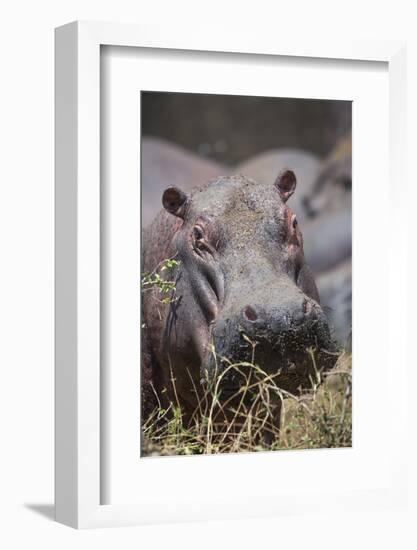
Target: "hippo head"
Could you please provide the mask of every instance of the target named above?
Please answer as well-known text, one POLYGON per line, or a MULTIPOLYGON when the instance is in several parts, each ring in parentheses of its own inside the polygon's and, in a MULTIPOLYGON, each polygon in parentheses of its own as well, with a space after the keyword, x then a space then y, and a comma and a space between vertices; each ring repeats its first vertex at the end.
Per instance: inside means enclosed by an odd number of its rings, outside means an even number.
POLYGON ((352 192, 352 139, 350 133, 339 143, 324 162, 308 194, 302 200, 304 209, 308 217, 313 218, 331 210, 341 209, 345 211, 351 210, 352 192))
MULTIPOLYGON (((184 365, 198 382, 212 378, 232 362, 254 361, 267 373, 280 373, 280 387, 295 394, 299 387, 308 382, 313 368, 330 368, 337 361, 327 319, 319 304, 319 296, 311 273, 304 259, 302 235, 295 215, 286 204, 296 187, 296 179, 292 170, 284 170, 271 185, 260 184, 242 175, 217 178, 189 196, 176 187, 168 188, 163 195, 163 205, 168 212, 179 218, 173 243, 180 263, 177 274, 177 290, 167 319, 164 345, 171 355, 171 359, 184 365)), ((225 377, 222 382, 224 391, 235 391, 239 384, 235 372, 225 377)))

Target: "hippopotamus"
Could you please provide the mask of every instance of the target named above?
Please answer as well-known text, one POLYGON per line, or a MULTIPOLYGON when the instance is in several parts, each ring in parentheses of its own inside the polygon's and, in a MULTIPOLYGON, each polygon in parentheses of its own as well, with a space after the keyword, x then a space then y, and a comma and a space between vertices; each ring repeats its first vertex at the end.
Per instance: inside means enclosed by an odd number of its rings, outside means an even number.
POLYGON ((317 285, 320 295, 322 307, 326 312, 331 321, 333 330, 333 335, 338 342, 349 351, 351 345, 350 341, 351 337, 352 319, 352 265, 350 257, 331 269, 320 274, 316 279, 317 285))
POLYGON ((332 268, 342 261, 351 258, 352 248, 352 213, 350 209, 342 207, 338 209, 332 210, 304 223, 303 229, 304 243, 307 261, 312 270, 315 275, 332 268))
POLYGON ((311 218, 316 217, 323 213, 336 209, 341 209, 350 210, 352 198, 352 136, 349 132, 344 138, 340 140, 323 162, 309 191, 302 199, 303 206, 306 213, 311 218))
MULTIPOLYGON (((229 362, 255 362, 268 374, 278 374, 277 383, 282 390, 295 394, 303 387, 310 386, 313 369, 327 370, 334 366, 338 353, 326 315, 320 305, 320 299, 314 279, 304 257, 302 233, 296 216, 286 203, 296 190, 296 176, 292 170, 284 169, 268 186, 242 175, 217 177, 190 193, 171 185, 162 194, 163 209, 143 234, 143 272, 153 272, 165 258, 175 258, 176 266, 168 277, 176 283, 169 303, 161 303, 157 289, 143 293, 142 308, 142 393, 143 415, 152 408, 152 396, 156 394, 161 403, 165 399, 179 403, 186 418, 195 412, 200 391, 225 369, 224 357, 229 362), (312 360, 308 349, 314 349, 315 365, 312 360), (256 344, 254 356, 248 341, 256 344)), ((239 377, 231 375, 222 377, 220 396, 227 396, 239 389, 239 377)), ((275 419, 279 425, 279 413, 275 419)))

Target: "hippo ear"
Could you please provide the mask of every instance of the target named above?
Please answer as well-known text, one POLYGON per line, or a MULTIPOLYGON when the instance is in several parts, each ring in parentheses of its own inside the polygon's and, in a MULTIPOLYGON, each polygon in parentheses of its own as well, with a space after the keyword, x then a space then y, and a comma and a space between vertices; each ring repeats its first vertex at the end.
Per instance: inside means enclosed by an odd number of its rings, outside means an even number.
POLYGON ((285 203, 294 192, 296 187, 296 177, 293 171, 288 169, 285 169, 279 174, 274 184, 278 190, 281 197, 285 203))
POLYGON ((168 187, 164 192, 162 198, 162 203, 165 209, 172 214, 181 218, 183 218, 185 213, 185 209, 188 199, 187 195, 183 191, 178 188, 174 187, 168 187))

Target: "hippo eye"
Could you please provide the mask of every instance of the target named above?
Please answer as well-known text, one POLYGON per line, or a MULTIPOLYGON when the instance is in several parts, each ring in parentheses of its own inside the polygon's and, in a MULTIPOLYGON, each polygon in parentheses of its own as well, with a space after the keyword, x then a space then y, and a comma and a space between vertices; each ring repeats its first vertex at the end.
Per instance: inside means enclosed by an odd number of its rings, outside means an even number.
POLYGON ((298 221, 296 215, 292 213, 290 220, 290 226, 288 230, 287 238, 288 240, 288 244, 292 247, 294 251, 300 247, 302 243, 300 233, 298 229, 298 221))
POLYGON ((195 226, 193 229, 193 236, 195 240, 202 240, 203 238, 203 234, 202 230, 199 226, 195 226))
POLYGON ((207 260, 208 258, 207 254, 214 256, 216 249, 210 241, 209 236, 204 228, 199 225, 194 225, 191 236, 191 243, 193 251, 204 260, 207 260))
POLYGON ((293 230, 294 229, 296 229, 298 225, 298 222, 296 216, 294 216, 292 223, 293 230))

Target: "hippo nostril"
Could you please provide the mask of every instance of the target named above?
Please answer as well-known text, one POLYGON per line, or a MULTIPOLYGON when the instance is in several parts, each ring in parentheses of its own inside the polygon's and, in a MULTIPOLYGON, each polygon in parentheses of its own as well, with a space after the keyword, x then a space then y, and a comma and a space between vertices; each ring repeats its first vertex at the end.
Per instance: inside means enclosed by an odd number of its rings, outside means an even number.
POLYGON ((307 315, 312 312, 312 305, 310 301, 304 299, 302 307, 303 311, 304 314, 307 315))
POLYGON ((303 323, 309 318, 313 308, 311 302, 307 300, 303 300, 302 305, 301 303, 301 308, 293 314, 292 319, 295 324, 301 324, 303 323))
POLYGON ((253 322, 257 320, 258 318, 258 317, 254 309, 250 306, 246 306, 243 312, 244 315, 246 319, 253 322))

